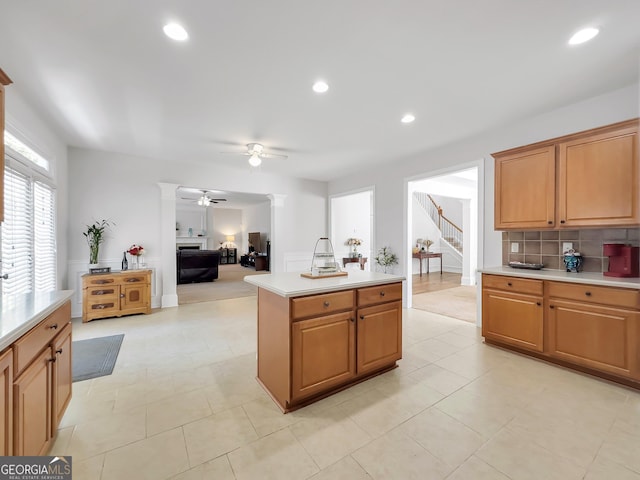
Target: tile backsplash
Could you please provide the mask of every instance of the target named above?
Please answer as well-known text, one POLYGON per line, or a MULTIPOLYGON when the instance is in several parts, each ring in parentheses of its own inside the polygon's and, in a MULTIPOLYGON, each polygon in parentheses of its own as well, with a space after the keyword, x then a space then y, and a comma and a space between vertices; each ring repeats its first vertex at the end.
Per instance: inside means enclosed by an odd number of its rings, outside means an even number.
POLYGON ((594 229, 547 231, 514 231, 502 232, 502 264, 506 265, 511 261, 517 261, 529 263, 543 263, 545 268, 551 269, 564 270, 563 255, 562 247, 564 243, 569 242, 573 244, 573 249, 581 254, 583 258, 582 271, 593 272, 604 272, 608 270, 608 257, 603 256, 603 243, 621 243, 636 246, 640 246, 640 229, 634 228, 632 229, 594 229), (512 253, 512 244, 517 244, 518 253, 512 253))

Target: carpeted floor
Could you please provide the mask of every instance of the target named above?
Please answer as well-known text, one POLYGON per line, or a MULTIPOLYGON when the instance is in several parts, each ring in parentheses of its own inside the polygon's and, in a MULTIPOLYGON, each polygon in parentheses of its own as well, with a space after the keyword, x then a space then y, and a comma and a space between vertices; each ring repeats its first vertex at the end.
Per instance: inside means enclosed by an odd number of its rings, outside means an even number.
POLYGON ((413 308, 443 315, 474 323, 476 323, 477 313, 476 286, 458 286, 458 287, 432 292, 417 294, 413 296, 413 308))
POLYGON ((243 281, 244 276, 266 274, 270 272, 264 271, 256 272, 253 268, 243 267, 237 264, 219 266, 219 278, 212 282, 208 282, 178 285, 177 290, 179 304, 187 304, 218 300, 251 296, 257 294, 257 287, 243 281))

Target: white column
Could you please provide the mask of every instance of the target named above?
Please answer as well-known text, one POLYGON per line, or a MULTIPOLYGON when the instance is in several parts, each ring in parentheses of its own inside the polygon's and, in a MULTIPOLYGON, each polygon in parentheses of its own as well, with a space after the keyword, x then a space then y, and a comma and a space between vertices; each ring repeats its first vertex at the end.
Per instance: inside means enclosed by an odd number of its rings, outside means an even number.
POLYGON ((178 184, 162 183, 158 183, 160 190, 161 217, 160 226, 161 245, 162 293, 161 304, 162 308, 178 306, 178 300, 176 282, 176 237, 175 233, 176 213, 176 191, 179 186, 178 184))
POLYGON ((270 261, 270 271, 272 272, 284 271, 284 265, 281 263, 284 261, 283 244, 285 242, 279 242, 278 238, 285 235, 283 222, 284 214, 283 216, 284 201, 287 195, 281 194, 269 194, 268 197, 271 201, 271 247, 269 263, 270 261))

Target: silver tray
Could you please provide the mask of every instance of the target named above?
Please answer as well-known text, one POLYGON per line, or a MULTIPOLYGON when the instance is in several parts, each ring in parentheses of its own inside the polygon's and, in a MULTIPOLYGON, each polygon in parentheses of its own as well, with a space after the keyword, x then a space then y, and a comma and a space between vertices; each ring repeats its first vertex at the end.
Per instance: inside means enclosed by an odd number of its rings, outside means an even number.
POLYGON ((513 261, 508 263, 508 265, 513 268, 527 269, 538 270, 542 269, 544 266, 543 264, 533 263, 528 263, 513 261))

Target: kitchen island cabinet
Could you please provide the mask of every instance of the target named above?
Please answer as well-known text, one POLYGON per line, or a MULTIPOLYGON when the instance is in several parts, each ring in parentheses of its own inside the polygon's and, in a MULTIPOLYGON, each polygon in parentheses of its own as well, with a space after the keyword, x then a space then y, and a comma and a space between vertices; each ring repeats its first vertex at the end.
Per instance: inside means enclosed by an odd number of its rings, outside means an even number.
POLYGON ((346 277, 319 279, 300 278, 300 273, 282 273, 245 277, 245 281, 258 286, 258 346, 257 379, 282 410, 286 413, 395 367, 402 354, 402 277, 372 272, 353 271, 346 277))

